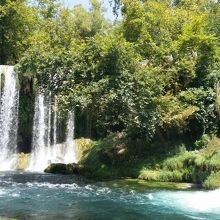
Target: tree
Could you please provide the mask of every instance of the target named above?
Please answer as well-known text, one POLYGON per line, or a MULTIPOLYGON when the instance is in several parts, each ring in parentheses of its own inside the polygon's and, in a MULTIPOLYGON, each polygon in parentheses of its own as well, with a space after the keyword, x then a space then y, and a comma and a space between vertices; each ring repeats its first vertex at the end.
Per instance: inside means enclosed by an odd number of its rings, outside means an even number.
POLYGON ((89 11, 88 11, 81 5, 77 5, 73 8, 73 12, 74 16, 73 18, 75 27, 79 37, 83 39, 97 35, 95 34, 106 32, 106 31, 110 26, 110 22, 107 21, 104 17, 104 13, 102 13, 106 10, 104 9, 101 2, 97 0, 91 0, 90 3, 91 3, 91 7, 89 11))
POLYGON ((0 63, 3 64, 9 64, 7 63, 13 64, 17 62, 19 58, 22 54, 28 47, 28 41, 29 37, 32 33, 35 27, 37 17, 35 9, 32 7, 27 5, 26 0, 19 0, 15 1, 11 0, 1 0, 0 3, 0 63))

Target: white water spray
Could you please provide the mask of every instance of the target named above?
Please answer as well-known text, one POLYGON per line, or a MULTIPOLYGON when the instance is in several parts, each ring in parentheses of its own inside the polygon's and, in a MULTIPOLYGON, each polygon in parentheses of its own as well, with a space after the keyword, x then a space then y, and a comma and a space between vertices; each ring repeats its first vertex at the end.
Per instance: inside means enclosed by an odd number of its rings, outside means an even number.
POLYGON ((0 66, 0 73, 4 75, 4 84, 1 98, 0 115, 0 170, 8 170, 15 169, 16 163, 17 136, 18 122, 18 102, 19 92, 16 83, 16 75, 13 66, 0 66))

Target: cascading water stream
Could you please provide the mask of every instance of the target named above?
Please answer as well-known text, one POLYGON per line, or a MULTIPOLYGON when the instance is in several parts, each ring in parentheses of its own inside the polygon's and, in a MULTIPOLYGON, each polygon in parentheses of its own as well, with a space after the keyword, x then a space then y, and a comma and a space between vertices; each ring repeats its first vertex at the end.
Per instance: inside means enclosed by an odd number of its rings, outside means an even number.
POLYGON ((35 100, 35 106, 34 119, 33 130, 32 149, 32 151, 30 159, 30 164, 28 169, 31 170, 40 171, 44 169, 47 165, 46 150, 46 144, 47 146, 46 137, 46 118, 45 99, 43 94, 38 94, 35 100))
POLYGON ((77 162, 75 148, 76 148, 74 140, 74 113, 73 111, 69 111, 68 113, 67 128, 66 140, 64 158, 65 163, 77 162))
POLYGON ((15 169, 16 165, 16 160, 17 140, 18 118, 18 102, 19 92, 17 86, 16 79, 16 75, 14 71, 14 66, 0 66, 0 73, 4 75, 4 84, 1 97, 0 116, 0 170, 8 170, 15 169))
POLYGON ((51 92, 49 92, 49 96, 47 108, 48 114, 48 118, 47 122, 48 120, 47 133, 47 143, 48 149, 51 145, 51 92))
POLYGON ((53 124, 53 145, 56 145, 57 143, 57 104, 56 95, 54 101, 54 106, 53 110, 54 114, 54 118, 53 121, 54 119, 53 124))
POLYGON ((70 111, 68 114, 67 127, 66 138, 66 142, 61 144, 57 144, 57 107, 56 98, 53 107, 53 120, 51 120, 52 113, 51 96, 50 92, 47 100, 45 94, 41 93, 37 95, 35 102, 34 125, 33 129, 32 152, 30 157, 30 161, 29 165, 28 170, 35 171, 42 171, 51 163, 71 163, 76 162, 75 146, 74 141, 74 113, 70 111), (54 144, 51 144, 51 134, 53 135, 52 139, 54 144), (53 127, 53 132, 51 131, 53 127))
POLYGON ((1 99, 1 78, 2 74, 0 70, 0 101, 1 99))

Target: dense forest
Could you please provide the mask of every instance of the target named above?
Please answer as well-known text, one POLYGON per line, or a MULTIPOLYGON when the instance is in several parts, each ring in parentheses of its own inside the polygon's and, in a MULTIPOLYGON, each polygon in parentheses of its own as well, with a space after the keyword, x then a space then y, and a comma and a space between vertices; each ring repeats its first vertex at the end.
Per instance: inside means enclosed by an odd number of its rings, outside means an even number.
MULTIPOLYGON (((220 178, 220 157, 219 148, 212 150, 213 145, 219 147, 220 119, 220 2, 215 0, 134 0, 110 1, 116 17, 121 10, 121 18, 112 21, 105 18, 105 10, 100 0, 91 0, 91 6, 88 11, 81 5, 76 5, 72 8, 67 8, 57 0, 40 0, 36 1, 20 0, 0 0, 0 64, 16 65, 20 86, 19 133, 24 139, 20 145, 30 144, 33 113, 34 94, 39 90, 50 91, 58 98, 60 109, 63 113, 71 107, 75 109, 76 119, 76 138, 91 138, 98 146, 92 153, 99 155, 100 163, 94 163, 96 156, 90 155, 82 163, 92 165, 96 164, 94 169, 101 175, 111 169, 110 175, 121 176, 132 176, 147 179, 203 182, 208 174, 216 175, 220 178), (172 171, 181 170, 189 166, 194 167, 188 173, 180 171, 175 177, 159 177, 152 171, 146 171, 138 173, 144 167, 159 171, 160 169, 172 171), (174 155, 173 161, 164 161, 164 157, 174 155), (199 172, 202 177, 193 179, 192 175, 199 172), (214 165, 209 162, 213 154, 216 158, 214 165), (124 167, 133 167, 135 171, 124 171, 124 167), (174 169, 171 165, 180 160, 174 169), (203 152, 202 156, 197 157, 198 152, 203 152), (120 166, 120 171, 114 172, 120 166)), ((26 146, 20 149, 27 151, 26 146)))

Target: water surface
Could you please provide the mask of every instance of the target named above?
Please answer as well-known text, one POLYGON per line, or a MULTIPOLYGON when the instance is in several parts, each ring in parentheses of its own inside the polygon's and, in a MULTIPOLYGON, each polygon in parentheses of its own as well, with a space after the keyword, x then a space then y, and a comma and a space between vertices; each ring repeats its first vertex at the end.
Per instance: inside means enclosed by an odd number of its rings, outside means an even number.
POLYGON ((0 216, 5 217, 9 217, 23 220, 38 219, 48 220, 53 219, 63 220, 68 219, 81 220, 93 219, 91 220, 106 219, 122 220, 135 219, 147 219, 151 220, 166 219, 178 220, 187 219, 200 219, 215 220, 220 219, 220 190, 211 191, 191 190, 167 190, 147 188, 141 189, 120 184, 116 182, 97 182, 91 181, 79 176, 72 176, 54 175, 39 173, 7 172, 0 172, 0 216))

